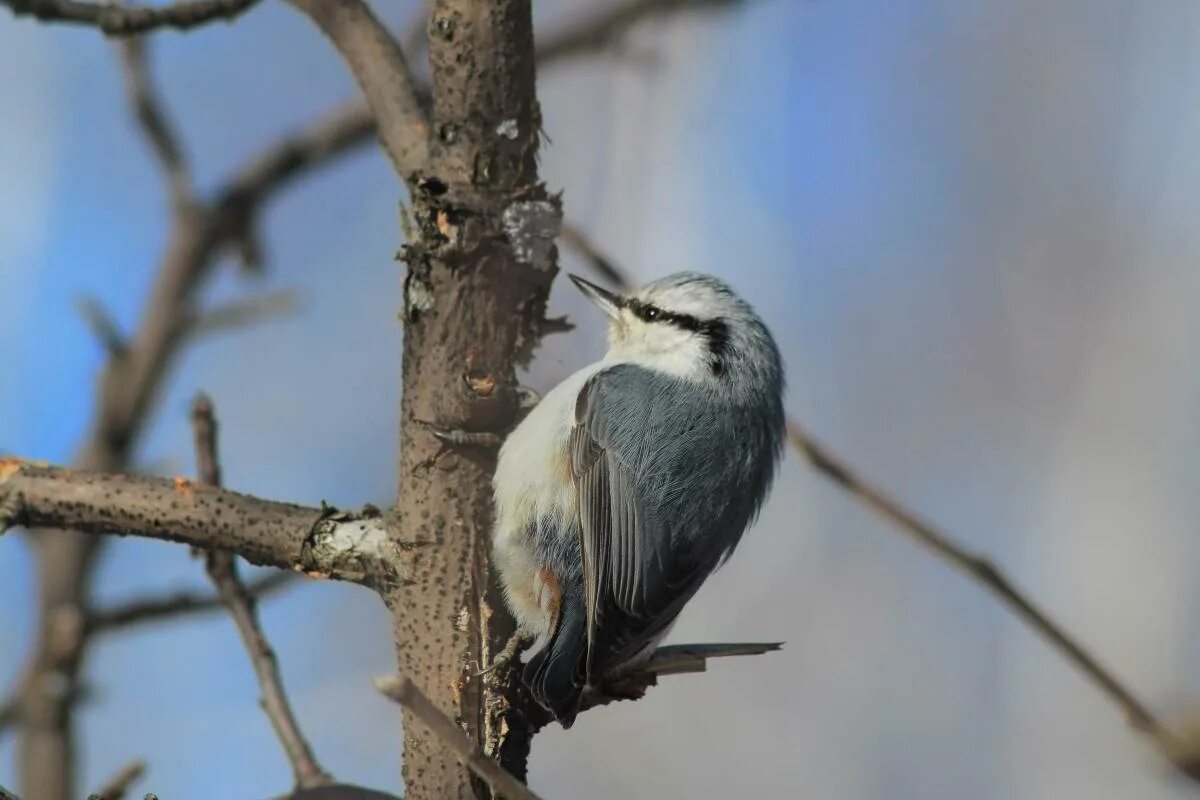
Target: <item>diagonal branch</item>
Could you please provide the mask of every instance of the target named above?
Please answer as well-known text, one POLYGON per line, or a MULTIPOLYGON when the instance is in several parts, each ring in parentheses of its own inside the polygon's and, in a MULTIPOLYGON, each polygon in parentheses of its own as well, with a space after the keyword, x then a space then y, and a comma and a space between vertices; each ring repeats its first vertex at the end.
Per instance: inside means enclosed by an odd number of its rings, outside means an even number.
POLYGON ((180 321, 185 335, 195 336, 244 329, 255 326, 268 320, 290 314, 296 310, 299 304, 299 294, 292 290, 281 290, 234 301, 187 316, 180 321))
MULTIPOLYGON (((277 658, 261 628, 253 598, 237 574, 235 556, 226 550, 214 550, 208 552, 206 560, 207 571, 237 628, 249 655, 262 693, 261 704, 271 723, 292 767, 296 788, 304 789, 331 785, 333 779, 318 763, 308 742, 301 731, 284 689, 277 658)), ((221 477, 217 446, 217 424, 211 400, 203 393, 193 400, 192 417, 198 476, 203 485, 220 487, 221 477)))
MULTIPOLYGON (((1178 740, 1140 699, 1071 634, 1021 591, 988 559, 972 552, 857 475, 851 467, 817 441, 796 421, 788 420, 788 440, 793 449, 805 457, 812 466, 858 501, 892 524, 893 528, 925 547, 952 567, 990 592, 1006 607, 1028 624, 1065 658, 1077 668, 1112 702, 1122 710, 1133 727, 1148 736, 1161 753, 1178 766, 1181 759, 1178 740)), ((622 290, 631 288, 630 278, 577 227, 564 224, 564 239, 598 272, 622 290)))
POLYGON ((83 321, 110 359, 121 359, 127 350, 128 344, 114 317, 109 311, 96 297, 89 295, 82 295, 76 299, 76 307, 83 321))
POLYGON ((165 173, 173 205, 178 210, 192 201, 193 191, 190 174, 180 142, 153 87, 148 69, 145 42, 139 38, 131 38, 122 42, 118 47, 122 65, 127 96, 135 116, 165 173))
POLYGON ((99 800, 122 800, 128 792, 129 788, 143 776, 146 770, 146 762, 138 760, 130 763, 125 766, 107 782, 103 786, 98 792, 88 796, 88 800, 95 798, 99 800))
POLYGON ((166 27, 184 30, 218 20, 230 21, 254 5, 259 0, 185 0, 167 5, 153 6, 130 6, 113 3, 90 3, 73 0, 0 0, 16 16, 32 16, 43 22, 60 22, 84 25, 97 28, 109 36, 131 36, 166 27))
POLYGON ((309 16, 333 43, 353 73, 362 91, 376 123, 380 141, 388 154, 398 175, 406 180, 424 165, 428 157, 429 123, 400 45, 361 0, 342 0, 338 2, 323 0, 288 0, 292 5, 309 16))
POLYGON ((486 756, 478 746, 448 717, 407 677, 387 676, 375 679, 375 687, 387 697, 408 709, 430 729, 447 746, 456 753, 467 767, 490 786, 494 793, 507 800, 538 800, 538 796, 497 763, 486 756))
POLYGON ((319 576, 366 583, 393 582, 403 577, 402 545, 389 541, 386 520, 377 509, 369 508, 360 513, 342 512, 327 506, 320 509, 262 499, 177 478, 173 480, 68 470, 8 457, 0 460, 0 531, 16 526, 74 530, 82 533, 128 535, 180 542, 204 549, 224 549, 238 554, 253 564, 305 571, 319 576))
MULTIPOLYGON (((122 631, 139 625, 170 621, 223 609, 223 600, 217 595, 183 591, 163 596, 133 600, 107 608, 92 611, 85 625, 88 635, 99 635, 122 631)), ((266 575, 245 585, 247 592, 257 601, 297 582, 303 576, 293 571, 277 571, 266 575)))

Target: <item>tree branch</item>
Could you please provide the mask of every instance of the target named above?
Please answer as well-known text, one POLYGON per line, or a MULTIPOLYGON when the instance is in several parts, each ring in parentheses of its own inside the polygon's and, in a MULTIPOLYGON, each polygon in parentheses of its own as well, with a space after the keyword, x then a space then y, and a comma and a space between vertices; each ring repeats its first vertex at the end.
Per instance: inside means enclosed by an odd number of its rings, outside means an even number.
POLYGON ((145 42, 139 38, 131 38, 122 42, 118 47, 122 65, 127 96, 134 114, 164 171, 173 205, 178 209, 192 202, 193 194, 190 173, 177 135, 152 85, 147 62, 145 42))
POLYGON ((128 6, 115 3, 89 3, 72 0, 0 0, 17 17, 29 15, 43 22, 60 22, 84 25, 97 28, 107 35, 120 37, 140 34, 166 27, 185 30, 217 20, 229 21, 254 5, 259 0, 188 0, 160 6, 128 6))
POLYGON ((145 762, 138 760, 126 765, 97 792, 88 796, 88 800, 123 800, 130 787, 143 776, 146 770, 145 762))
POLYGON ((299 294, 292 290, 281 290, 230 302, 186 317, 181 322, 184 334, 194 336, 245 329, 274 318, 294 313, 299 305, 299 294))
POLYGON ((320 509, 264 500, 235 492, 199 485, 180 478, 172 480, 70 470, 10 458, 0 459, 0 531, 16 526, 64 529, 90 534, 130 535, 185 543, 205 550, 220 549, 231 551, 258 565, 300 570, 320 576, 366 583, 392 583, 403 579, 404 568, 399 545, 389 541, 384 517, 374 508, 355 515, 328 507, 320 509))
POLYGON ((110 359, 119 359, 126 353, 128 344, 113 316, 98 299, 90 295, 82 295, 76 299, 76 307, 85 324, 110 359))
MULTIPOLYGON (((96 635, 118 632, 135 626, 176 620, 182 618, 216 611, 225 608, 222 599, 217 595, 183 591, 169 595, 134 600, 104 609, 93 610, 84 626, 89 634, 96 635)), ((246 585, 247 592, 255 599, 259 600, 281 589, 296 583, 301 577, 299 573, 292 571, 278 571, 266 575, 246 585)))
POLYGON ((424 165, 428 157, 429 123, 404 55, 398 43, 361 0, 341 0, 335 3, 324 0, 288 0, 292 5, 310 17, 332 42, 350 68, 362 90, 377 126, 379 138, 398 175, 406 180, 424 165))
MULTIPOLYGON (((262 693, 261 704, 271 723, 292 767, 296 788, 313 788, 333 784, 332 777, 319 765, 308 742, 301 731, 284 689, 277 658, 260 625, 252 596, 238 577, 235 556, 226 550, 209 550, 206 560, 207 571, 238 630, 251 661, 262 693)), ((203 393, 194 398, 191 412, 198 476, 202 484, 216 488, 222 484, 217 445, 217 424, 211 400, 203 393)))
POLYGON ((508 800, 538 800, 538 796, 494 761, 486 756, 479 747, 468 738, 454 721, 441 712, 425 694, 408 677, 386 676, 375 679, 375 687, 387 697, 403 706, 419 719, 447 746, 458 755, 462 763, 489 785, 495 793, 508 800))

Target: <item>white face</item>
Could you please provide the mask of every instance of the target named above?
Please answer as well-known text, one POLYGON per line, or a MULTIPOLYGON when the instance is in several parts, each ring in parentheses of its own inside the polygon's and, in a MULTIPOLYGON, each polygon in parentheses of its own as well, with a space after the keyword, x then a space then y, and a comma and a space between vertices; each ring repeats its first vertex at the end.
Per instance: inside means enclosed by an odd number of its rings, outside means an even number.
POLYGON ((609 349, 607 359, 634 362, 684 378, 698 380, 710 375, 708 344, 704 335, 696 331, 690 331, 665 321, 644 320, 632 307, 621 307, 610 319, 608 330, 609 349))
POLYGON ((630 296, 618 297, 580 279, 575 279, 576 284, 609 317, 607 361, 636 363, 686 379, 699 381, 711 376, 712 364, 709 336, 703 330, 703 322, 718 315, 712 296, 698 286, 646 287, 630 296))

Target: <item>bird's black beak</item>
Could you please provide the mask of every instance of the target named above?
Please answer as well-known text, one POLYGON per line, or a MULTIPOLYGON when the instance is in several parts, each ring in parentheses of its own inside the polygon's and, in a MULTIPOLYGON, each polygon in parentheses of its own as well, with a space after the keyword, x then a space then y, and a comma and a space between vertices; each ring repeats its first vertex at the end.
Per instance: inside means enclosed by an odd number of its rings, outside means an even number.
POLYGON ((571 281, 594 303, 610 318, 616 318, 623 303, 622 297, 574 274, 568 274, 571 281))

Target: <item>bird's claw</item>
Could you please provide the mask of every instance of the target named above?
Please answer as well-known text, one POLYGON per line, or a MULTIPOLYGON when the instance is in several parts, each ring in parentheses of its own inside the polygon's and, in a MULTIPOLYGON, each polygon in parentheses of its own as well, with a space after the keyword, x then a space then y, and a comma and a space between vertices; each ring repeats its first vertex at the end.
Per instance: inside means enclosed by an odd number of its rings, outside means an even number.
POLYGON ((536 637, 533 633, 519 627, 509 639, 503 649, 496 654, 490 666, 478 673, 475 677, 482 677, 510 663, 514 660, 535 641, 536 637))
POLYGON ((487 431, 469 431, 439 427, 430 422, 420 421, 421 425, 440 442, 447 446, 458 447, 483 447, 490 448, 499 447, 502 442, 501 436, 487 431))

